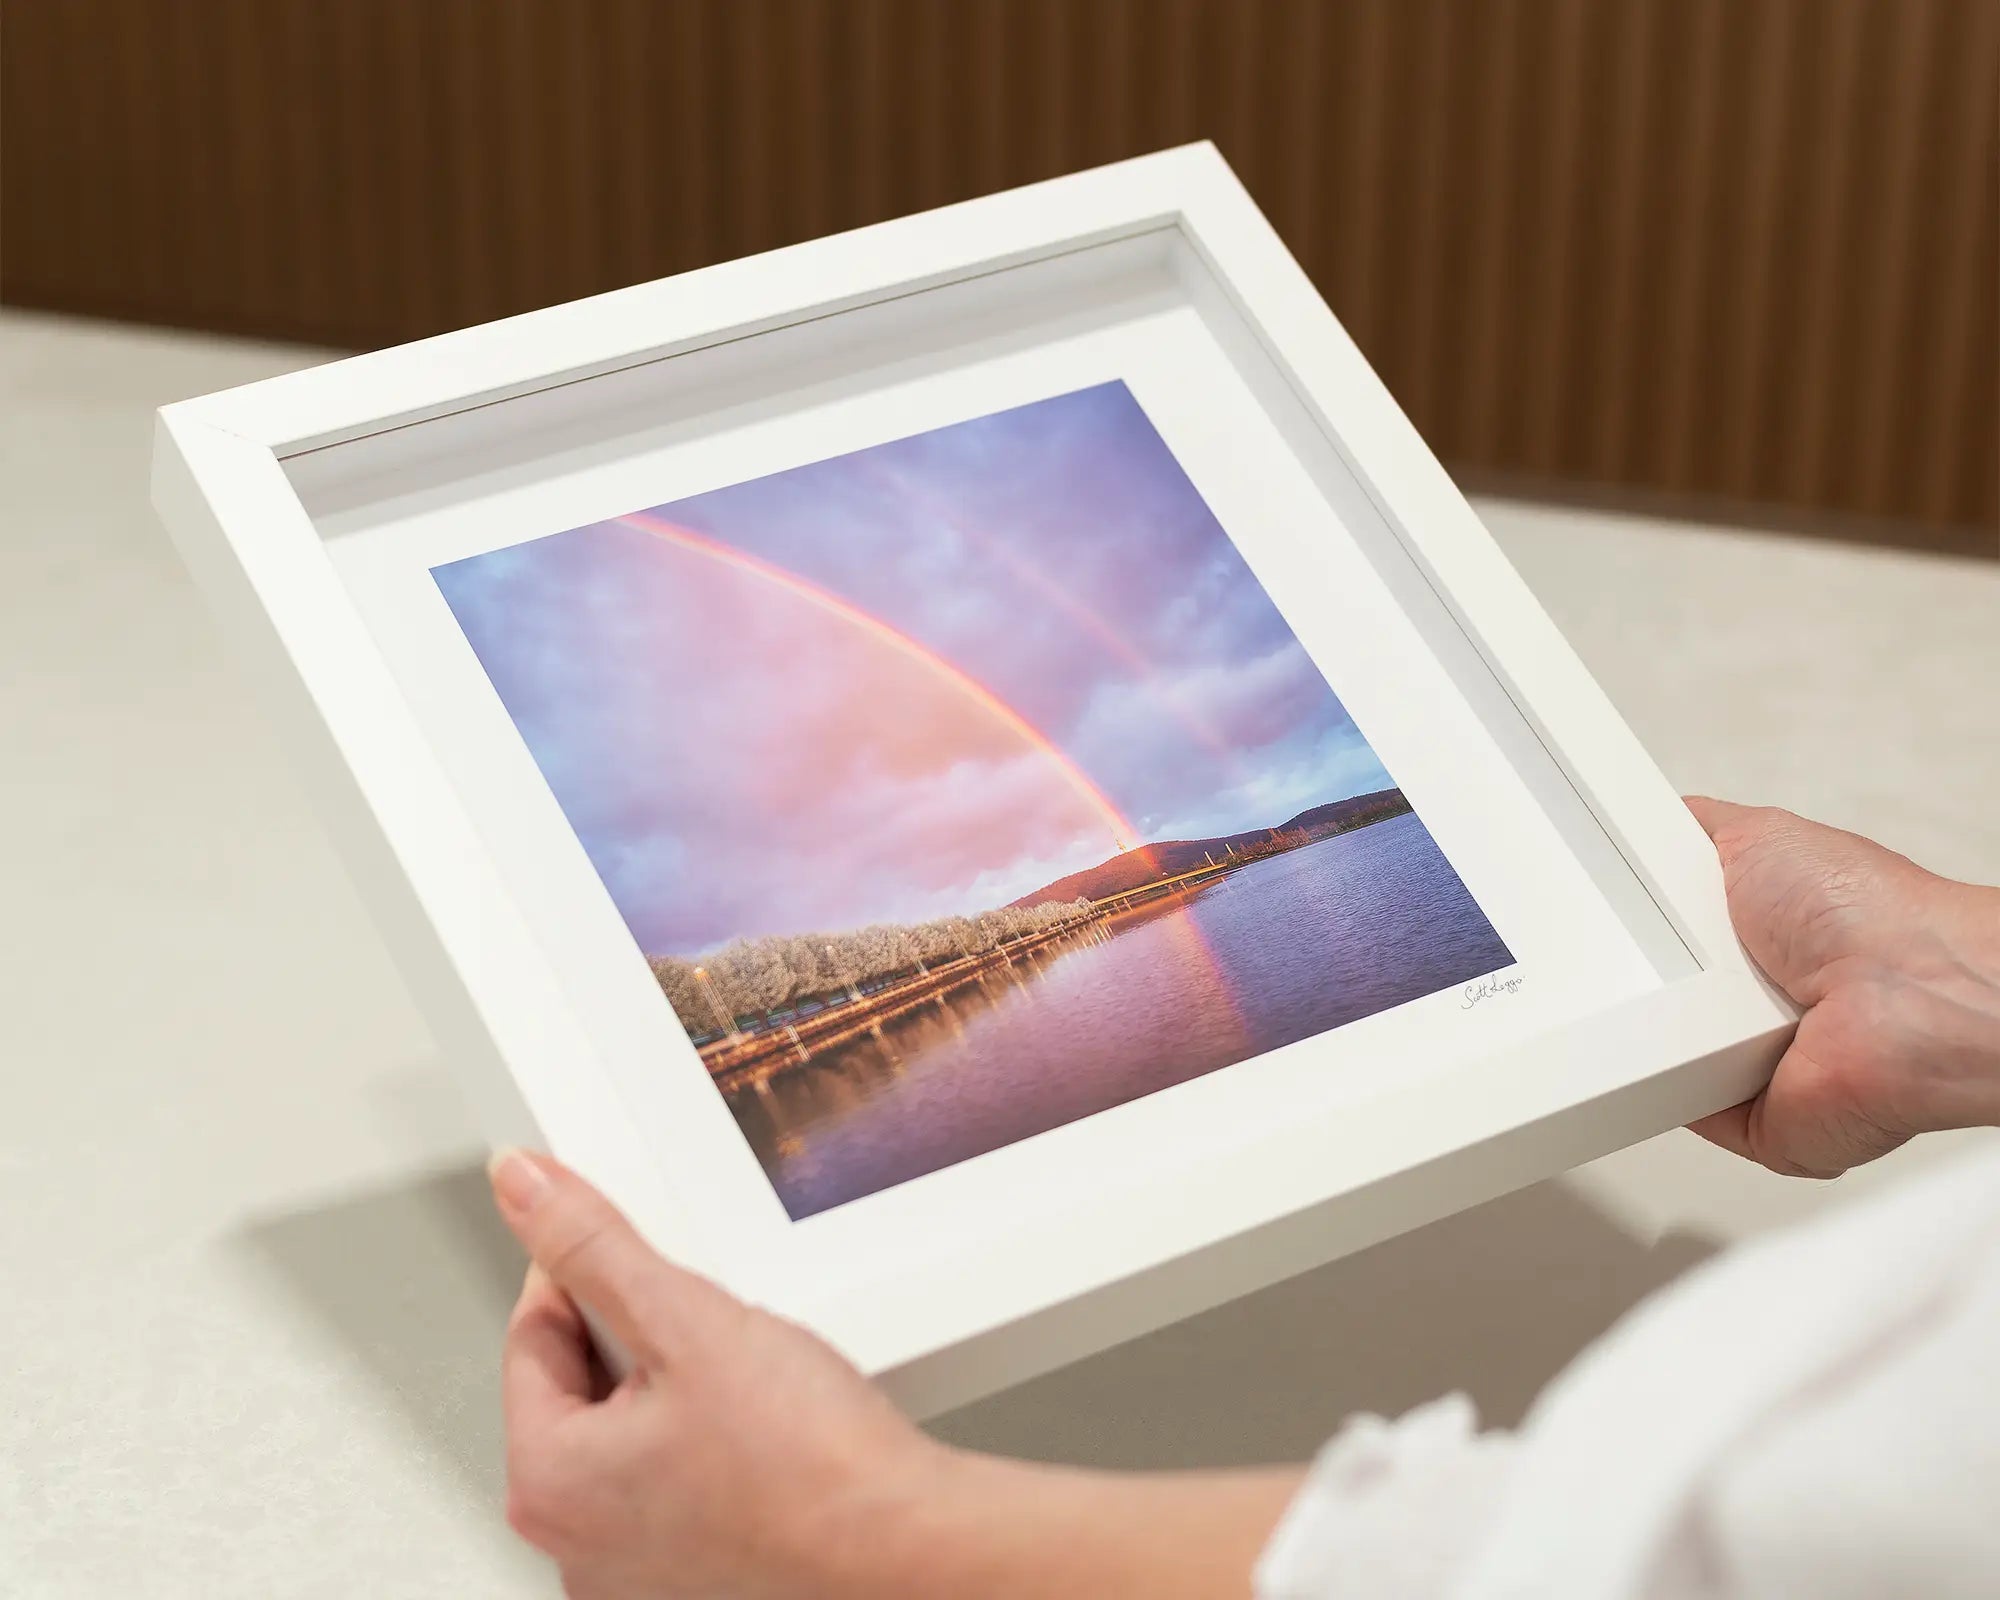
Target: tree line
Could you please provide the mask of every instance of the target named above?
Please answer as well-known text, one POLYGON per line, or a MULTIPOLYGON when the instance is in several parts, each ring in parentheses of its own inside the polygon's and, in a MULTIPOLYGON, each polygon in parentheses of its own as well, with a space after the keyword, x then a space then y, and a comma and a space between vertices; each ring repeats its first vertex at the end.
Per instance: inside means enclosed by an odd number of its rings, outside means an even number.
POLYGON ((891 977, 922 974, 931 966, 982 953, 1089 911, 1089 899, 1078 900, 1027 907, 999 907, 971 916, 954 916, 914 925, 877 924, 847 933, 779 935, 741 938, 699 961, 673 956, 650 956, 651 969, 689 1036, 698 1039, 816 999, 848 997, 891 977))
POLYGON ((1411 803, 1398 790, 1370 805, 1356 808, 1334 819, 1278 830, 1277 837, 1264 839, 1248 846, 1234 848, 1233 859, 1241 862, 1253 861, 1284 853, 1319 840, 1352 831, 1413 810, 1411 803))

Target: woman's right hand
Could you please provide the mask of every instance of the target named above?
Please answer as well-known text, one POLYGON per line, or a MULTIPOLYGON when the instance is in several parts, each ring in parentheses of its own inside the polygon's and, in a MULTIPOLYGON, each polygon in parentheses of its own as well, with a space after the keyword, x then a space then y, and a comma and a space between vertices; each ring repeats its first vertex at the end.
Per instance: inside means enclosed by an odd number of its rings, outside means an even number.
POLYGON ((1828 1178, 1892 1150, 1918 1132, 2000 1123, 2000 891, 1946 880, 1872 841, 1777 810, 1689 796, 1687 803, 1714 843, 1721 860, 1732 921, 1745 947, 1767 976, 1805 1010, 1797 1032, 1767 1087, 1755 1099, 1692 1124, 1704 1137, 1781 1173, 1828 1178))

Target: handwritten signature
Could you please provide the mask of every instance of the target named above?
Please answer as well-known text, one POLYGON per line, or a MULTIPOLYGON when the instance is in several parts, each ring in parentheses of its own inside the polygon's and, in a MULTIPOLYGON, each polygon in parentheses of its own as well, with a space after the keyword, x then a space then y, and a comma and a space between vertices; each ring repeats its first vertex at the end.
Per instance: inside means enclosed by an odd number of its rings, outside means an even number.
POLYGON ((1469 1009, 1499 994, 1513 994, 1522 987, 1524 980, 1522 976, 1516 975, 1492 975, 1470 982, 1464 986, 1461 1009, 1469 1009))

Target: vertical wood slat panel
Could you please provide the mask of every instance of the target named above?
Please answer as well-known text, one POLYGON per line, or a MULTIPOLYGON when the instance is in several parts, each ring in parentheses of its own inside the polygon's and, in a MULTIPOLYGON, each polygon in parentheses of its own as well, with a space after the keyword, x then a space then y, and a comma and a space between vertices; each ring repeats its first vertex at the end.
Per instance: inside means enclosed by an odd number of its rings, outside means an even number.
MULTIPOLYGON (((1937 523, 1957 519, 1965 506, 1991 506, 1995 491, 1994 436, 2000 412, 2000 363, 1992 358, 2000 343, 2000 294, 1995 290, 1996 261, 2000 259, 2000 207, 1989 203, 1978 212, 1972 226, 1946 231, 1935 243, 1945 259, 1935 285, 1935 297, 1945 304, 1971 306, 1971 326, 1961 332, 1947 316, 1928 319, 1915 340, 1931 359, 1924 405, 1911 405, 1905 417, 1919 468, 1919 515, 1937 523), (1935 426, 1936 415, 1967 417, 1969 428, 1956 430, 1935 426)), ((2000 76, 1991 65, 2000 55, 2000 6, 1980 6, 1969 38, 1951 40, 1951 49, 1960 52, 1962 93, 1944 95, 1956 110, 1959 138, 1941 154, 1928 194, 1929 211, 1951 206, 1951 186, 1962 168, 1989 175, 2000 161, 2000 76)))
POLYGON ((1438 451, 1461 468, 1931 524, 1936 546, 1990 549, 2000 514, 2000 122, 2000 0, 1481 0, 469 0, 213 0, 201 9, 134 0, 16 0, 0 12, 0 297, 21 304, 367 347, 462 325, 1193 138, 1215 137, 1438 451))
POLYGON ((1655 6, 1640 7, 1626 22, 1610 48, 1604 69, 1614 84, 1613 116, 1607 129, 1606 164, 1599 178, 1608 196, 1606 229, 1596 261, 1607 292, 1593 335, 1598 356, 1576 392, 1596 399, 1591 418, 1584 423, 1582 476, 1607 483, 1636 481, 1623 458, 1628 419, 1643 381, 1639 353, 1642 331, 1649 319, 1641 284, 1648 255, 1648 197, 1654 189, 1658 148, 1649 137, 1657 102, 1666 92, 1655 69, 1655 35, 1665 22, 1655 6))
POLYGON ((1540 140, 1522 155, 1548 198, 1548 210, 1529 281, 1524 286, 1533 325, 1543 332, 1543 352, 1527 369, 1520 410, 1523 427, 1516 450, 1527 471, 1551 475, 1559 470, 1566 395, 1573 381, 1568 358, 1577 319, 1569 312, 1577 291, 1573 275, 1585 192, 1581 183, 1583 117, 1590 79, 1583 72, 1590 0, 1561 0, 1547 11, 1548 35, 1530 46, 1534 60, 1547 62, 1550 81, 1557 91, 1546 98, 1547 111, 1540 140))
POLYGON ((1809 171, 1805 221, 1807 245, 1794 304, 1798 309, 1798 331, 1791 355, 1796 378, 1777 467, 1779 492, 1799 500, 1809 499, 1818 487, 1831 436, 1834 390, 1838 377, 1841 303, 1852 284, 1850 272, 1816 269, 1819 264, 1852 261, 1852 229, 1861 219, 1861 208, 1853 203, 1857 148, 1866 142, 1854 111, 1866 84, 1863 70, 1869 7, 1863 0, 1842 0, 1829 8, 1827 61, 1819 165, 1809 171))
POLYGON ((1796 138, 1801 125, 1796 30, 1786 26, 1781 8, 1762 7, 1749 59, 1759 64, 1766 92, 1752 96, 1738 154, 1742 216, 1734 290, 1723 309, 1721 366, 1714 397, 1721 452, 1710 470, 1721 492, 1747 498, 1755 493, 1757 462, 1768 447, 1759 430, 1773 365, 1772 346, 1765 332, 1772 320, 1779 259, 1785 247, 1785 184, 1796 179, 1787 164, 1788 139, 1796 138))

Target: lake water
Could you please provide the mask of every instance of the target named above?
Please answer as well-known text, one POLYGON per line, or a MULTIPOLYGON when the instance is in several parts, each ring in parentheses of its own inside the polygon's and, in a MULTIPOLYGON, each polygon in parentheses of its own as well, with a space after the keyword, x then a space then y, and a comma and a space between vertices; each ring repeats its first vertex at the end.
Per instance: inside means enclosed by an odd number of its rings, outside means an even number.
POLYGON ((1408 814, 1250 865, 1225 878, 1042 948, 865 1039, 827 1051, 805 1066, 729 1093, 730 1105, 791 1216, 803 1217, 1494 971, 1513 959, 1416 816, 1408 814))

